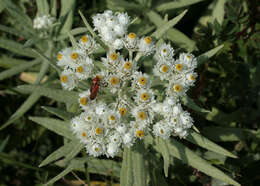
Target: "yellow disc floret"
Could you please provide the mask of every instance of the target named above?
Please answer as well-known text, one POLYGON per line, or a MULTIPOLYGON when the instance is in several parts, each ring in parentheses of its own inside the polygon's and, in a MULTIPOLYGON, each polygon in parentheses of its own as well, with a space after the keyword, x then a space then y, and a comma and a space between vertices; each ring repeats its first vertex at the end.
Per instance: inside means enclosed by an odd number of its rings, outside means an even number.
POLYGON ((167 73, 169 69, 170 68, 166 65, 164 65, 161 67, 161 71, 165 73, 167 73))
POLYGON ((161 134, 164 134, 164 130, 162 128, 160 131, 161 134))
POLYGON ((132 66, 132 63, 129 61, 125 63, 124 66, 124 67, 126 70, 130 70, 132 66))
POLYGON ((66 83, 68 79, 69 78, 65 75, 62 75, 61 77, 61 81, 62 83, 66 83))
POLYGON ((116 53, 111 53, 109 56, 109 58, 113 61, 117 60, 118 56, 118 54, 116 53))
POLYGON ((88 101, 88 98, 86 97, 81 97, 80 100, 80 104, 83 105, 87 105, 88 101))
POLYGON ((127 113, 127 109, 123 107, 122 106, 119 110, 119 112, 121 115, 125 115, 127 113))
POLYGON ((145 85, 147 83, 147 79, 144 77, 140 77, 138 80, 139 84, 141 85, 145 85))
POLYGON ((113 121, 117 118, 113 115, 112 115, 108 118, 113 121))
POLYGON ((182 70, 182 66, 183 68, 182 64, 177 64, 175 67, 178 71, 182 70))
POLYGON ((78 59, 78 53, 72 53, 71 56, 72 59, 74 60, 78 59))
POLYGON ((82 134, 81 134, 84 139, 87 135, 86 132, 82 132, 82 134))
POLYGON ((191 81, 195 80, 195 78, 193 74, 190 75, 190 79, 191 81))
POLYGON ((99 135, 104 131, 99 127, 95 129, 97 130, 95 131, 97 135, 99 135))
POLYGON ((111 85, 114 86, 118 84, 119 82, 119 78, 114 76, 114 78, 113 76, 110 80, 111 85))
POLYGON ((60 60, 61 60, 63 56, 60 52, 57 56, 57 59, 60 60))
POLYGON ((136 135, 138 138, 142 138, 144 135, 144 131, 142 130, 138 130, 136 131, 136 135))
POLYGON ((77 71, 78 73, 82 73, 83 72, 83 68, 84 67, 81 66, 77 67, 77 71))
POLYGON ((152 38, 148 36, 144 38, 144 40, 146 44, 150 44, 152 42, 152 38))
POLYGON ((146 113, 142 111, 138 113, 138 118, 142 120, 145 120, 146 118, 146 113))
POLYGON ((86 36, 82 36, 81 39, 82 44, 83 43, 87 43, 88 41, 88 37, 86 36))
POLYGON ((147 101, 149 98, 149 94, 147 93, 142 93, 141 95, 141 99, 145 101, 147 101))
POLYGON ((173 86, 173 90, 176 92, 181 92, 182 88, 182 86, 178 84, 177 84, 173 86))
POLYGON ((136 34, 132 32, 128 34, 128 38, 133 39, 137 38, 136 37, 136 34))

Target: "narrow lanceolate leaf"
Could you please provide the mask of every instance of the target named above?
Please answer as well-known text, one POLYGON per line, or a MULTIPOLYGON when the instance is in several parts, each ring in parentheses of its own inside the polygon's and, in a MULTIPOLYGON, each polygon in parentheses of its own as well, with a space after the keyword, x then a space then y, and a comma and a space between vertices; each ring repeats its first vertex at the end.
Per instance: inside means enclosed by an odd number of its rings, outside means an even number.
POLYGON ((41 95, 38 94, 38 92, 33 92, 19 108, 10 118, 6 123, 0 126, 0 130, 4 129, 5 128, 11 124, 22 116, 40 99, 41 95))
POLYGON ((10 69, 4 71, 0 73, 0 80, 3 80, 7 78, 11 77, 24 71, 40 63, 39 59, 38 61, 35 61, 21 64, 17 66, 10 69))
POLYGON ((144 7, 141 5, 134 2, 122 0, 106 0, 108 8, 112 10, 139 10, 139 11, 143 9, 144 7))
POLYGON ((67 112, 61 109, 53 108, 55 107, 42 106, 43 109, 50 113, 55 115, 60 118, 65 120, 69 120, 75 115, 69 112, 67 112))
POLYGON ((63 90, 59 89, 49 88, 43 86, 31 85, 20 85, 22 86, 18 86, 17 88, 26 93, 31 93, 29 92, 35 91, 40 95, 45 96, 59 102, 69 103, 73 104, 78 102, 78 93, 71 91, 63 90))
POLYGON ((74 139, 74 136, 71 130, 70 129, 70 123, 68 122, 56 119, 44 117, 29 117, 29 119, 42 126, 62 136, 70 139, 74 139))
POLYGON ((49 14, 49 8, 48 1, 44 0, 36 0, 37 8, 37 13, 43 15, 49 14))
POLYGON ((10 51, 15 53, 16 54, 23 56, 30 57, 36 57, 36 55, 30 50, 32 49, 27 48, 23 48, 25 47, 21 44, 11 40, 5 39, 0 39, 0 48, 2 48, 10 51))
MULTIPOLYGON (((184 34, 176 29, 174 28, 170 28, 167 33, 166 37, 170 40, 172 41, 181 47, 186 49, 186 50, 190 52, 196 49, 196 46, 194 41, 193 41, 184 34)), ((163 24, 167 23, 166 21, 162 19, 160 15, 154 11, 148 11, 150 12, 146 12, 145 14, 151 22, 155 24, 157 28, 160 28, 163 24)))
POLYGON ((199 56, 198 55, 197 61, 198 59, 198 65, 201 65, 205 62, 210 58, 215 55, 218 51, 224 47, 223 43, 222 45, 216 47, 204 53, 199 56))
POLYGON ((181 99, 183 104, 189 108, 196 111, 204 113, 208 113, 211 112, 207 110, 198 106, 192 99, 187 96, 185 96, 181 99))
POLYGON ((74 147, 78 145, 79 144, 79 140, 73 140, 68 143, 64 145, 52 153, 45 159, 43 160, 39 166, 40 167, 44 166, 63 157, 64 157, 69 153, 70 153, 73 148, 74 147))
POLYGON ((71 30, 72 25, 73 21, 73 14, 75 7, 76 0, 61 0, 61 10, 60 17, 66 18, 65 19, 62 24, 63 25, 61 30, 60 31, 61 35, 62 33, 66 33, 70 30, 71 30))
POLYGON ((70 153, 67 153, 64 159, 64 161, 65 163, 70 161, 71 160, 83 149, 85 145, 78 140, 77 139, 78 143, 77 143, 70 149, 72 150, 68 152, 70 153))
POLYGON ((229 184, 235 185, 236 186, 240 186, 240 184, 225 174, 225 173, 213 166, 205 160, 201 158, 196 154, 188 148, 182 144, 174 140, 171 140, 170 144, 169 142, 168 144, 170 155, 171 155, 181 160, 191 166, 210 176, 221 180, 229 184))
POLYGON ((165 24, 156 30, 152 35, 153 36, 157 39, 161 38, 161 36, 165 34, 169 29, 178 23, 187 12, 187 10, 183 11, 182 13, 171 20, 169 21, 165 24))
POLYGON ((132 186, 134 182, 133 173, 133 166, 132 157, 132 153, 130 148, 125 147, 124 150, 123 154, 123 158, 121 170, 120 175, 120 185, 125 186, 132 186))
POLYGON ((5 68, 10 68, 15 67, 22 64, 27 64, 28 62, 29 61, 15 58, 13 58, 5 56, 1 56, 0 59, 0 67, 5 68))
POLYGON ((168 176, 168 170, 170 162, 170 158, 169 149, 167 145, 166 141, 160 138, 157 139, 159 148, 164 160, 164 173, 167 178, 168 176))
POLYGON ((146 174, 147 170, 145 166, 145 160, 143 154, 144 144, 140 142, 141 143, 139 143, 135 145, 136 149, 136 151, 132 151, 132 158, 133 170, 134 186, 145 186, 147 185, 147 181, 146 177, 147 173, 146 174))
MULTIPOLYGON (((78 28, 72 29, 70 32, 71 35, 76 35, 84 33, 85 33, 89 30, 85 27, 80 27, 78 28)), ((59 38, 56 39, 57 41, 65 39, 70 36, 66 33, 67 34, 63 34, 57 37, 59 38)))
POLYGON ((235 158, 237 158, 237 156, 236 156, 230 152, 213 142, 208 139, 200 134, 195 132, 191 130, 190 130, 189 134, 186 138, 186 140, 187 140, 204 148, 217 153, 230 157, 235 158))
POLYGON ((210 139, 214 141, 223 142, 233 141, 237 141, 246 140, 248 136, 253 137, 255 137, 256 133, 256 131, 247 129, 236 128, 226 127, 205 127, 204 129, 203 127, 202 134, 204 135, 210 139))
POLYGON ((50 180, 45 184, 43 185, 51 185, 63 177, 69 173, 73 170, 77 168, 84 168, 84 162, 80 160, 74 159, 76 160, 74 160, 70 163, 66 169, 56 176, 50 180))
POLYGON ((26 39, 30 37, 30 34, 22 30, 18 30, 14 28, 5 26, 6 25, 1 25, 0 23, 0 30, 11 34, 19 37, 26 38, 26 39))
POLYGON ((157 7, 154 8, 158 11, 163 11, 167 10, 180 8, 194 4, 205 0, 179 0, 177 1, 164 3, 160 3, 157 7))

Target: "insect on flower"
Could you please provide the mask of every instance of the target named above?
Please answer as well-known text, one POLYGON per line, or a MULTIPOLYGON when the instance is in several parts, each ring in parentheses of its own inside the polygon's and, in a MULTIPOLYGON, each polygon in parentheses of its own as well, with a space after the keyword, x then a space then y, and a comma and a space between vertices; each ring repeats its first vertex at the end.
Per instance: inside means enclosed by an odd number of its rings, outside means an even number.
POLYGON ((100 79, 97 75, 92 81, 90 92, 90 98, 91 100, 95 99, 99 90, 99 87, 100 79))

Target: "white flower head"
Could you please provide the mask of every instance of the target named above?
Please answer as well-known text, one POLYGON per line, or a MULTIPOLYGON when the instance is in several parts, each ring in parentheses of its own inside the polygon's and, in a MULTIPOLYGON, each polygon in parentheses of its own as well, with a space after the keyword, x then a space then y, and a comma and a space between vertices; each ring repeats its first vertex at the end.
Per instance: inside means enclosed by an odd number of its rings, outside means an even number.
POLYGON ((71 90, 75 88, 77 84, 78 79, 77 78, 72 70, 65 70, 61 73, 60 80, 62 85, 64 89, 71 90))
POLYGON ((173 60, 174 53, 174 49, 168 44, 164 43, 156 49, 156 51, 155 58, 159 61, 164 61, 168 62, 173 60))
POLYGON ((138 46, 138 50, 144 54, 146 56, 150 55, 154 52, 155 48, 154 42, 153 42, 151 37, 149 36, 145 36, 147 37, 142 37, 139 42, 138 46))
POLYGON ((159 122, 154 125, 153 126, 153 134, 156 136, 158 136, 164 139, 168 139, 170 136, 172 132, 172 128, 168 126, 166 121, 163 120, 159 122))

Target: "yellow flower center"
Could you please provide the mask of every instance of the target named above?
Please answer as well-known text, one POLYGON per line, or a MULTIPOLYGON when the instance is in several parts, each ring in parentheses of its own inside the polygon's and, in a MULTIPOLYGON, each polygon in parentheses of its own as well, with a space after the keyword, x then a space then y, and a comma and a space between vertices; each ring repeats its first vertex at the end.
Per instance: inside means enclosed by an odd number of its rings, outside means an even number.
POLYGON ((141 95, 141 99, 145 101, 147 101, 149 98, 149 94, 147 93, 142 93, 141 95))
POLYGON ((173 122, 176 123, 177 121, 176 117, 175 119, 174 117, 173 122))
POLYGON ((145 77, 141 77, 140 79, 139 77, 139 81, 138 79, 139 84, 144 85, 146 84, 147 80, 145 77))
POLYGON ((82 136, 84 139, 87 135, 86 134, 86 132, 82 132, 82 136))
POLYGON ((123 107, 119 109, 119 113, 122 115, 125 115, 127 113, 127 109, 123 107))
POLYGON ((195 79, 194 75, 190 75, 190 80, 193 80, 191 81, 195 80, 195 79))
POLYGON ((76 123, 73 123, 73 127, 76 127, 77 126, 76 123))
POLYGON ((99 150, 99 148, 96 147, 95 150, 97 153, 99 150))
POLYGON ((176 68, 179 72, 182 68, 182 64, 177 64, 176 67, 176 68))
POLYGON ((145 120, 146 118, 146 113, 144 112, 139 112, 138 114, 138 118, 142 120, 145 120))
POLYGON ((74 60, 78 59, 78 53, 72 53, 71 56, 72 59, 74 60))
POLYGON ((169 69, 167 65, 163 65, 161 68, 161 71, 165 73, 168 72, 168 68, 169 69))
POLYGON ((87 120, 91 120, 91 117, 89 116, 88 115, 87 120))
POLYGON ((110 118, 110 120, 114 121, 116 119, 114 115, 111 115, 110 118))
POLYGON ((150 44, 152 42, 152 38, 148 36, 144 38, 144 40, 146 44, 150 44))
POLYGON ((111 55, 109 56, 111 60, 115 61, 116 59, 117 61, 118 55, 115 53, 111 53, 113 54, 109 54, 111 55))
POLYGON ((136 132, 136 136, 140 138, 142 138, 144 135, 144 131, 142 130, 137 130, 136 132))
POLYGON ((181 85, 177 84, 176 85, 175 84, 173 88, 175 92, 180 92, 182 89, 181 85))
POLYGON ((78 73, 82 73, 83 72, 83 68, 84 67, 81 66, 77 67, 77 71, 78 73))
POLYGON ((119 78, 115 77, 112 77, 110 80, 111 85, 115 86, 116 85, 119 83, 119 78))
POLYGON ((99 127, 97 128, 96 129, 96 134, 99 135, 104 131, 99 127))
POLYGON ((164 130, 162 128, 160 131, 161 134, 164 134, 164 130))
POLYGON ((191 59, 191 56, 189 55, 186 56, 188 57, 186 58, 191 59))
POLYGON ((162 51, 164 52, 162 53, 166 53, 167 51, 167 49, 165 47, 162 51))
POLYGON ((87 97, 84 97, 80 98, 80 104, 83 105, 87 105, 88 101, 88 98, 87 97))
POLYGON ((132 32, 128 34, 128 37, 131 39, 135 39, 136 38, 136 34, 132 32))
POLYGON ((128 63, 127 61, 124 65, 124 68, 128 70, 131 69, 132 65, 132 63, 128 61, 128 63))
POLYGON ((82 43, 84 43, 88 42, 88 37, 86 36, 82 36, 81 39, 82 43))
POLYGON ((68 79, 69 78, 65 75, 62 75, 61 78, 61 82, 66 83, 68 79))
POLYGON ((57 59, 60 60, 62 59, 63 55, 59 53, 57 56, 57 59))

